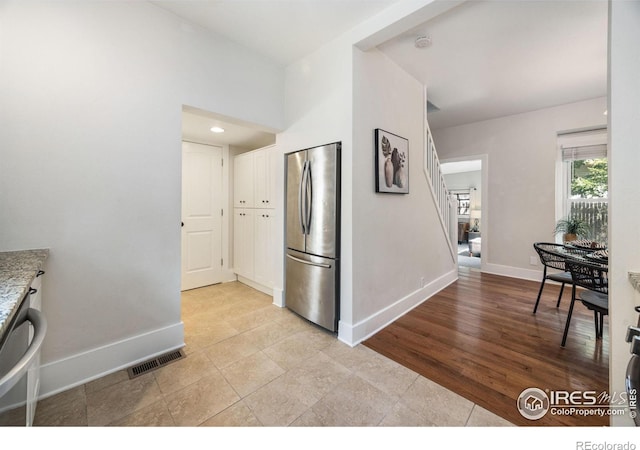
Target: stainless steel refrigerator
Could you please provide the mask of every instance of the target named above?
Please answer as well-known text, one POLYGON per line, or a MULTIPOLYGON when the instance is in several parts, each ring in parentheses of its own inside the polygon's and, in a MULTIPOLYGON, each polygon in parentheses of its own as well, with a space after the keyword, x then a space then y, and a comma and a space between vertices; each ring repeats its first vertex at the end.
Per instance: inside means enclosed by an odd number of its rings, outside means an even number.
POLYGON ((340 160, 341 144, 338 142, 291 153, 287 155, 286 174, 287 197, 286 242, 287 249, 286 261, 285 306, 312 322, 333 332, 337 331, 339 315, 339 270, 340 248, 340 160))

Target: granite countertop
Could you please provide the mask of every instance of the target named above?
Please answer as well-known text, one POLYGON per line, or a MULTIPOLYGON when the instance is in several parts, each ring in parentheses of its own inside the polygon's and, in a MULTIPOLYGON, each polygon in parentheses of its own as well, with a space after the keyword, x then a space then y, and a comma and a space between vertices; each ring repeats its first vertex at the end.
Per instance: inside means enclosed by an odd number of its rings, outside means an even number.
POLYGON ((38 271, 42 269, 49 253, 48 249, 36 249, 31 250, 0 252, 0 336, 2 336, 8 327, 22 300, 29 289, 38 271))

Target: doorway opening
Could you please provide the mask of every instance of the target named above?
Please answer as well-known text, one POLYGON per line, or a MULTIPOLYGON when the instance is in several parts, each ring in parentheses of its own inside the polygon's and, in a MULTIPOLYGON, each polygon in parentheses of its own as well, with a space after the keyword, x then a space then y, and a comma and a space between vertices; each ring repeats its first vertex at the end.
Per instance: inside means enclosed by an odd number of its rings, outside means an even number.
POLYGON ((441 166, 446 185, 450 192, 457 199, 457 219, 458 223, 457 250, 459 267, 468 267, 481 270, 484 250, 483 239, 486 240, 485 230, 483 226, 483 159, 479 157, 442 161, 441 166))
POLYGON ((233 159, 237 155, 275 143, 275 134, 258 126, 225 116, 185 105, 182 109, 182 168, 181 269, 181 291, 188 290, 237 279, 234 266, 233 231, 233 159))

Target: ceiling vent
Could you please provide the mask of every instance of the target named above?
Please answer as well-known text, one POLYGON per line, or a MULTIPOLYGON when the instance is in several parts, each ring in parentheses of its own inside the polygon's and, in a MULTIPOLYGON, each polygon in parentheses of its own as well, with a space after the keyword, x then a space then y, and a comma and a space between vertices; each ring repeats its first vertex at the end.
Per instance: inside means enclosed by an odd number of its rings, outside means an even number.
POLYGON ((440 109, 428 100, 427 101, 427 107, 426 105, 427 113, 429 113, 439 111, 440 109))

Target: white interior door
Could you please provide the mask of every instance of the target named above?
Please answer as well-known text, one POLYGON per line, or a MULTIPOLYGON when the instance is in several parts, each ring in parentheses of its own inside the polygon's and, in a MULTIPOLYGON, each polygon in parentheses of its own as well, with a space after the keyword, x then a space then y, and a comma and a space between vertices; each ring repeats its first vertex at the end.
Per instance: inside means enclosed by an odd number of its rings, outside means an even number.
POLYGON ((222 147, 183 142, 182 175, 182 291, 222 282, 222 147))

